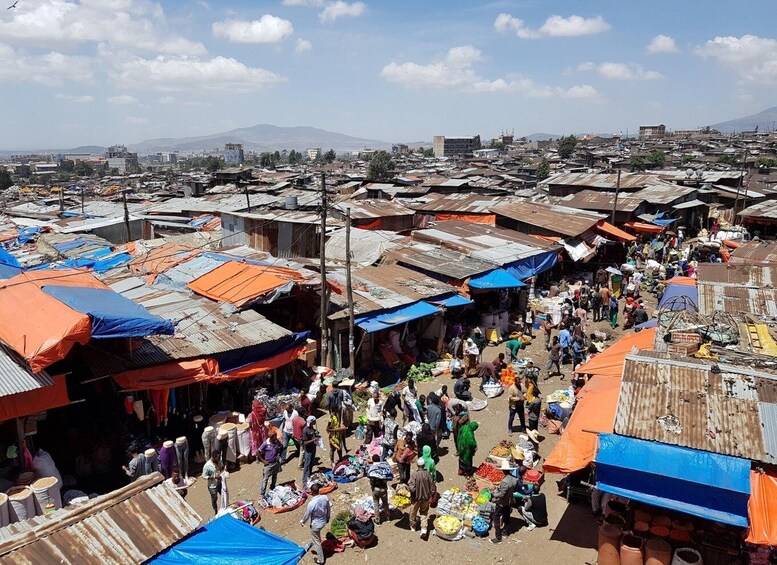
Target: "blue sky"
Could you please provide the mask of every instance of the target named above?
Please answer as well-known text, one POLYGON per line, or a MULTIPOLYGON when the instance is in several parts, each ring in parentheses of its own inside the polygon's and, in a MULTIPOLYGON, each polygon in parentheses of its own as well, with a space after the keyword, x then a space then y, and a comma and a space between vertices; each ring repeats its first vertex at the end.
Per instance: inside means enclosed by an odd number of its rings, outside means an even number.
POLYGON ((772 26, 777 16, 777 3, 770 0, 625 2, 612 0, 467 2, 463 1, 287 0, 274 1, 20 0, 16 8, 0 12, 0 148, 59 148, 87 144, 132 143, 148 138, 202 135, 262 123, 286 126, 309 125, 357 136, 394 142, 430 140, 434 134, 496 136, 503 128, 517 133, 626 132, 646 123, 661 122, 674 129, 691 128, 749 114, 777 104, 777 38, 772 26))

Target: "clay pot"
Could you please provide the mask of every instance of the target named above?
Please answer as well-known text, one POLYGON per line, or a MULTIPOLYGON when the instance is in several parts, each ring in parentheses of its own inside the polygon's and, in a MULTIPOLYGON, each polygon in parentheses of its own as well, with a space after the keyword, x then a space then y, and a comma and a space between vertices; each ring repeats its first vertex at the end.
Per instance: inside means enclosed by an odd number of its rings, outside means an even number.
POLYGON ((641 521, 636 521, 634 524, 634 533, 638 535, 642 535, 643 536, 648 534, 650 529, 649 523, 641 521))
POLYGON ((643 552, 642 554, 643 541, 640 537, 630 534, 623 535, 620 551, 620 561, 621 565, 643 565, 643 552))
POLYGON ((603 524, 599 529, 598 560, 598 565, 620 565, 620 554, 619 552, 620 540, 622 533, 621 529, 616 526, 609 524, 603 524))
POLYGON ((670 518, 666 516, 660 515, 655 515, 651 521, 651 525, 656 526, 671 527, 672 522, 670 518))
POLYGON ((604 517, 604 523, 615 526, 622 530, 626 527, 626 519, 621 514, 612 513, 604 517))
POLYGON ((651 523, 652 515, 648 512, 638 509, 634 511, 634 518, 635 522, 642 522, 651 523))
POLYGON ((628 507, 625 503, 615 500, 609 500, 606 505, 604 512, 605 515, 609 515, 611 513, 616 513, 621 515, 625 515, 628 511, 628 507))
POLYGON ((694 530, 694 524, 689 520, 673 520, 672 525, 673 529, 678 530, 684 530, 690 532, 694 530))
POLYGON ((656 538, 650 538, 645 545, 645 565, 670 565, 672 557, 672 550, 670 545, 663 540, 656 538))
POLYGON ((690 533, 688 530, 678 529, 672 529, 670 532, 669 537, 671 541, 676 542, 688 543, 691 539, 690 533))
POLYGON ((670 531, 669 527, 661 526, 651 526, 650 533, 658 537, 663 538, 668 538, 670 531))
POLYGON ((701 554, 694 549, 686 547, 676 549, 671 565, 703 565, 703 560, 701 554))

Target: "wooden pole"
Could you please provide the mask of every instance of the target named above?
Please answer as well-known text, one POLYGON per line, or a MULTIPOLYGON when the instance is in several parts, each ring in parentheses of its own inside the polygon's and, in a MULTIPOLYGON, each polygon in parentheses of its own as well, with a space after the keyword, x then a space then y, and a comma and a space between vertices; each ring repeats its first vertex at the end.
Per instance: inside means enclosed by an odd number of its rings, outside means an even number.
MULTIPOLYGON (((736 225, 737 221, 737 209, 744 178, 747 154, 747 150, 744 151, 743 158, 741 168, 741 172, 738 183, 736 196, 733 208, 733 212, 732 225, 736 225)), ((746 197, 744 200, 746 201, 746 197)))
POLYGON ((122 192, 122 197, 124 212, 124 221, 126 230, 127 240, 128 243, 132 241, 130 226, 129 215, 127 203, 126 192, 122 192))
POLYGON ((346 218, 346 237, 345 242, 346 264, 346 281, 349 319, 349 338, 348 342, 349 362, 349 367, 355 375, 355 359, 354 326, 354 309, 353 294, 351 274, 351 249, 350 245, 351 225, 351 216, 350 207, 348 207, 346 218))
POLYGON ((245 187, 245 193, 247 208, 247 212, 251 212, 250 198, 249 195, 249 188, 247 184, 245 187))
POLYGON ((84 201, 85 197, 84 192, 84 188, 82 187, 80 193, 81 191, 81 211, 83 215, 85 212, 85 205, 84 201))
POLYGON ((325 248, 326 238, 327 204, 326 181, 325 174, 321 173, 321 181, 320 244, 320 276, 321 280, 320 323, 321 345, 320 358, 322 365, 329 366, 328 357, 329 357, 327 315, 327 296, 326 265, 325 248))
POLYGON ((621 178, 621 170, 619 169, 617 173, 617 177, 615 195, 612 212, 611 219, 611 223, 615 226, 615 220, 617 205, 620 186, 621 178))

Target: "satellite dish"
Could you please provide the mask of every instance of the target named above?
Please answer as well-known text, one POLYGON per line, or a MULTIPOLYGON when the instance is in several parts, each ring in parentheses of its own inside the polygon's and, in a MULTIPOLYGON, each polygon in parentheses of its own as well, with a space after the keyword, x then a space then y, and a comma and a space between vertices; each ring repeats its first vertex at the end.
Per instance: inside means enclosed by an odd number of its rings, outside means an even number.
POLYGON ((687 178, 691 178, 693 174, 694 170, 690 168, 686 170, 686 176, 687 178))

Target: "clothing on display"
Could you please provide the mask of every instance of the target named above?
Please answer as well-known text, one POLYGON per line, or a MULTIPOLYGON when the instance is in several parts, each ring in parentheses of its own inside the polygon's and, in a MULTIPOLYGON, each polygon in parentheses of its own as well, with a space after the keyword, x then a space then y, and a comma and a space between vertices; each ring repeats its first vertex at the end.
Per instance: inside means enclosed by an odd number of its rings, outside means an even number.
POLYGON ((186 436, 177 437, 175 444, 175 450, 178 468, 179 472, 182 477, 188 477, 189 453, 189 446, 186 436))
POLYGON ((167 479, 171 477, 176 459, 174 443, 169 440, 164 442, 163 446, 160 448, 159 455, 160 465, 163 476, 167 479))

